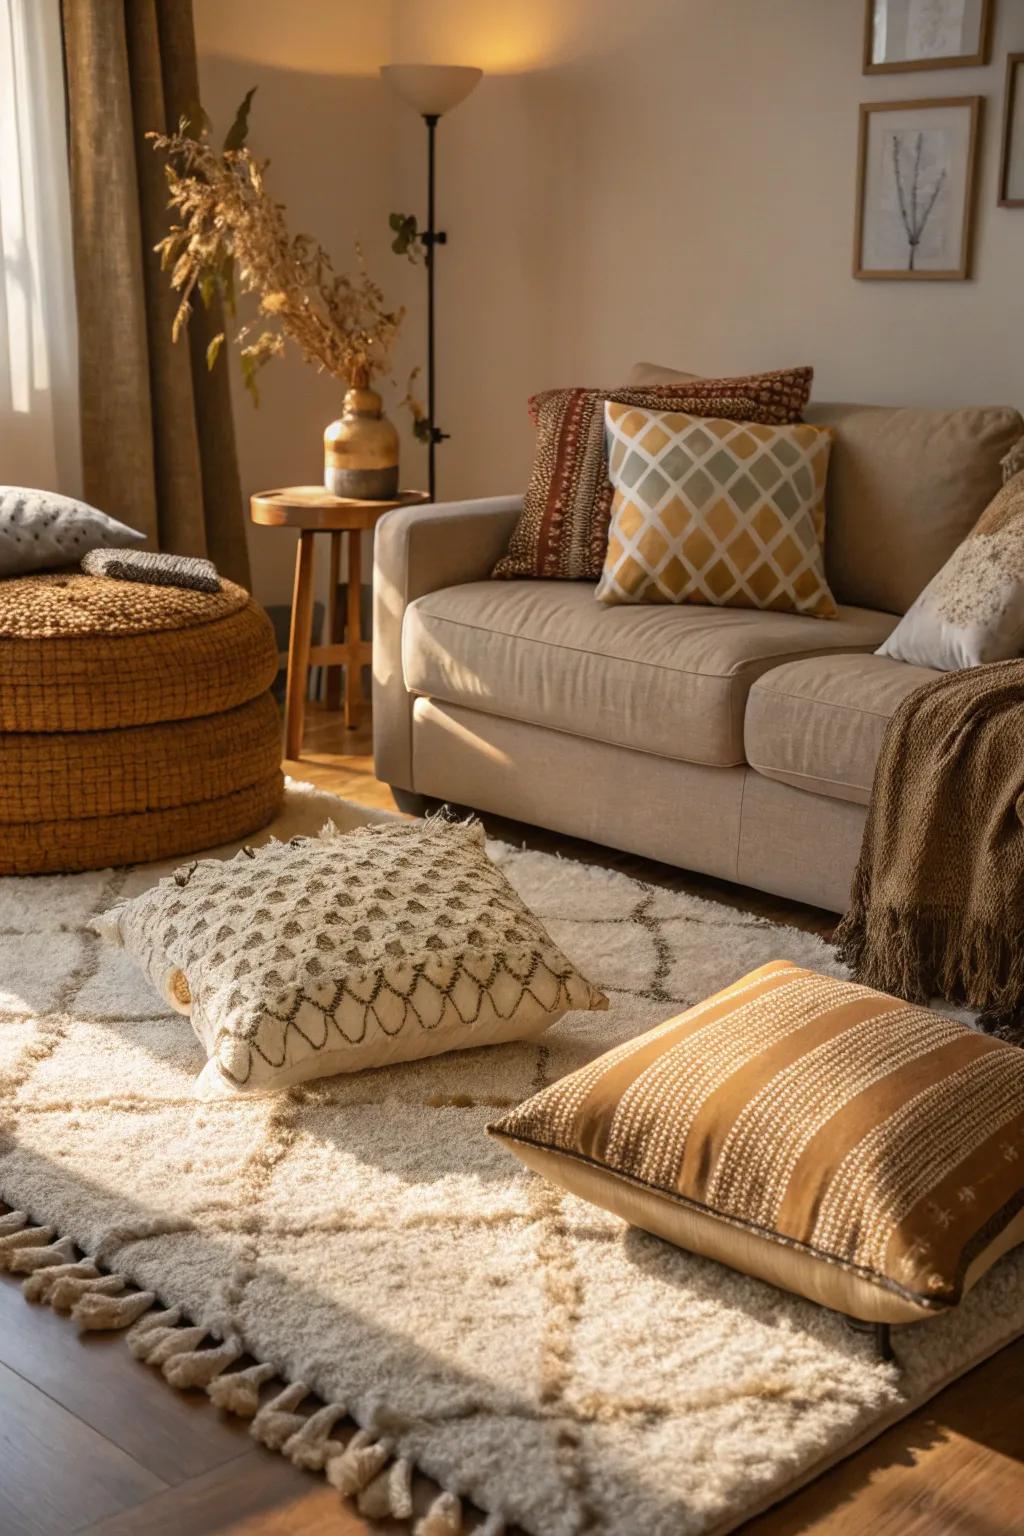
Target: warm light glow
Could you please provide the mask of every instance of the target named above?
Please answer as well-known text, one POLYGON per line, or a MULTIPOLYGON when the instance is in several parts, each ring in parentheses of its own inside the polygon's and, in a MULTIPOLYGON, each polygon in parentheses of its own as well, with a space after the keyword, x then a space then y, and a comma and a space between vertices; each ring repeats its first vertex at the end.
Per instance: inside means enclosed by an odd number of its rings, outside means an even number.
POLYGON ((480 81, 483 71, 474 66, 419 64, 393 64, 380 67, 381 78, 405 101, 423 115, 440 116, 456 107, 469 95, 480 81))
POLYGON ((481 65, 487 74, 513 74, 553 65, 586 52, 597 38, 607 44, 609 24, 607 12, 595 27, 592 0, 518 0, 511 6, 506 0, 394 0, 392 39, 398 58, 412 61, 433 60, 481 65))

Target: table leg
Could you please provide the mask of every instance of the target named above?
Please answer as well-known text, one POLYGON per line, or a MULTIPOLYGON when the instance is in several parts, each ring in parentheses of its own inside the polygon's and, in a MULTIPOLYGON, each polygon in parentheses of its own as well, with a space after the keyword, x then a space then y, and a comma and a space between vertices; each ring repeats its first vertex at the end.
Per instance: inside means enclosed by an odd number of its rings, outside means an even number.
MULTIPOLYGON (((342 532, 332 532, 330 536, 330 559, 328 604, 326 624, 326 640, 328 644, 339 644, 342 639, 342 620, 338 598, 341 569, 342 532)), ((326 669, 325 704, 328 709, 338 710, 341 702, 341 666, 329 664, 326 669)))
POLYGON ((287 675, 285 757, 295 761, 301 756, 312 627, 314 590, 314 531, 304 530, 300 533, 296 556, 287 675))
POLYGON ((362 703, 361 613, 361 535, 359 530, 349 530, 348 536, 347 610, 346 633, 347 660, 345 666, 345 728, 352 729, 358 726, 362 703))

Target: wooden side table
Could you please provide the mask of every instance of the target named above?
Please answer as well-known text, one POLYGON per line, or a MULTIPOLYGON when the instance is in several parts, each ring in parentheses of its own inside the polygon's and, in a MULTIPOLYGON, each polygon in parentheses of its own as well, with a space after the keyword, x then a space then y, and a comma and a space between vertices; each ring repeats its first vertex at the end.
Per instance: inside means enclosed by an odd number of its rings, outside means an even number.
POLYGON ((340 666, 345 667, 344 722, 347 729, 358 724, 362 705, 361 668, 372 660, 372 644, 363 640, 361 630, 361 534, 372 531, 382 514, 399 507, 426 503, 430 496, 424 491, 404 491, 393 501, 366 501, 337 498, 320 486, 295 486, 252 495, 250 505, 251 520, 260 526, 290 527, 300 530, 295 569, 288 661, 286 703, 285 757, 297 760, 301 755, 309 666, 327 666, 327 705, 338 708, 340 689, 340 666), (327 644, 311 645, 314 598, 314 538, 319 531, 331 534, 327 644), (346 637, 340 644, 341 617, 337 600, 343 532, 349 535, 346 637))

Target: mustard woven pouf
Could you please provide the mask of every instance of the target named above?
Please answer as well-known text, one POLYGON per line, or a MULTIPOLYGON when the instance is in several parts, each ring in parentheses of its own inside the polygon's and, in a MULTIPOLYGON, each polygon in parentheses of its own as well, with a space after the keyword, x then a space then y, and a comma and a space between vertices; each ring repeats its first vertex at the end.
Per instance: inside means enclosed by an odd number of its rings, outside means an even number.
POLYGON ((283 785, 278 710, 268 690, 278 666, 275 638, 267 616, 242 589, 227 582, 214 594, 65 573, 49 573, 0 582, 0 875, 68 871, 172 857, 240 838, 268 823, 280 804, 283 785))

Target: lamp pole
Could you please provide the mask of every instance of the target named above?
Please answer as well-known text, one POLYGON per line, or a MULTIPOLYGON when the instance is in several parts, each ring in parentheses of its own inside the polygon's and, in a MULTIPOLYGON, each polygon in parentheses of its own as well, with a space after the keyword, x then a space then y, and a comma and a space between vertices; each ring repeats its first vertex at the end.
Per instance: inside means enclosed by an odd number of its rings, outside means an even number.
MULTIPOLYGON (((408 104, 416 108, 426 124, 428 139, 428 198, 426 227, 418 235, 424 251, 427 280, 427 428, 429 495, 432 502, 436 500, 436 447, 450 436, 437 425, 436 378, 436 334, 435 261, 436 246, 447 243, 447 234, 435 228, 436 130, 441 116, 455 107, 471 93, 482 77, 482 70, 474 66, 407 63, 380 66, 381 76, 408 104)), ((408 238, 401 249, 408 249, 408 238)))
POLYGON ((448 242, 446 232, 435 229, 436 132, 440 114, 424 113, 428 136, 428 185, 427 226, 422 235, 427 278, 427 332, 428 456, 428 484, 431 503, 436 500, 436 447, 450 436, 438 427, 436 413, 435 304, 435 246, 448 242))

